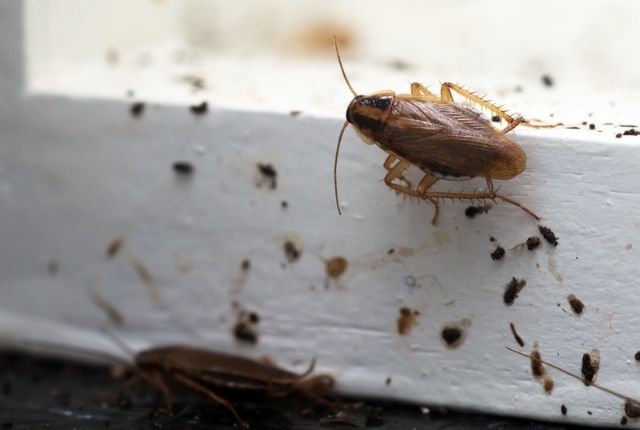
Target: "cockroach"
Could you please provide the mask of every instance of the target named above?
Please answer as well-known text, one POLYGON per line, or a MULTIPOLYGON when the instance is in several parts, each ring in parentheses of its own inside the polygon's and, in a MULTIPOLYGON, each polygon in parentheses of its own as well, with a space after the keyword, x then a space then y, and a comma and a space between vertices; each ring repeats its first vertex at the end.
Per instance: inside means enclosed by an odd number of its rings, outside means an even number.
POLYGON ((291 394, 298 393, 315 402, 322 403, 331 407, 336 406, 333 402, 325 399, 334 389, 335 379, 327 374, 311 375, 315 367, 315 358, 311 360, 309 367, 300 375, 274 366, 231 354, 191 346, 177 345, 160 346, 142 350, 136 353, 123 341, 110 333, 106 332, 115 344, 133 359, 133 365, 124 358, 107 353, 88 350, 42 341, 24 343, 38 349, 57 350, 70 354, 105 361, 131 371, 131 376, 122 384, 121 393, 140 382, 145 382, 155 388, 162 394, 165 405, 163 411, 171 412, 173 404, 173 387, 181 386, 204 396, 227 409, 242 427, 249 427, 248 423, 242 419, 231 402, 222 397, 218 392, 245 394, 263 394, 269 397, 283 397, 291 394))
POLYGON ((242 419, 231 403, 215 392, 216 388, 225 391, 264 393, 271 396, 283 396, 295 391, 316 399, 332 391, 335 383, 331 376, 322 374, 309 377, 315 366, 315 358, 311 363, 307 370, 300 375, 283 369, 238 356, 194 347, 173 345, 143 350, 135 355, 134 377, 126 382, 125 387, 142 380, 148 382, 162 393, 167 411, 171 410, 172 400, 171 384, 178 384, 205 396, 214 402, 225 407, 243 427, 248 427, 247 423, 242 419))
POLYGON ((337 187, 337 162, 340 146, 345 129, 350 123, 366 144, 375 144, 388 154, 383 165, 387 172, 383 182, 398 193, 425 200, 433 204, 435 209, 431 224, 436 224, 439 212, 439 201, 447 199, 475 201, 500 200, 518 207, 538 222, 541 218, 522 204, 506 196, 498 195, 492 180, 509 180, 523 172, 526 167, 527 156, 523 149, 506 134, 521 124, 536 128, 554 126, 530 124, 521 117, 510 115, 501 107, 454 83, 446 82, 441 84, 440 96, 433 93, 425 86, 417 82, 410 84, 411 94, 397 94, 392 91, 382 91, 366 95, 358 95, 348 79, 340 55, 337 40, 334 36, 335 50, 343 78, 354 97, 348 106, 346 113, 346 120, 339 134, 334 163, 334 188, 337 208, 341 215, 337 187), (432 186, 441 180, 467 180, 475 177, 485 178, 487 186, 486 191, 468 192, 451 192, 431 191, 432 186), (498 130, 476 110, 454 101, 452 91, 468 100, 487 109, 507 123, 504 129, 498 130), (412 165, 422 170, 424 176, 415 187, 404 177, 404 173, 412 165))

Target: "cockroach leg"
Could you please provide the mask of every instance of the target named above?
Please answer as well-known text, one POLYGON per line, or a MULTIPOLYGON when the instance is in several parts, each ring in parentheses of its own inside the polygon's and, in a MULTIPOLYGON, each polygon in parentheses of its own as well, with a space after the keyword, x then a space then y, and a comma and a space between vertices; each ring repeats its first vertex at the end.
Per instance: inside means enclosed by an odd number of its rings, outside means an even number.
POLYGON ((517 127, 519 125, 523 123, 524 119, 521 117, 517 117, 513 122, 509 123, 508 124, 501 132, 504 134, 505 134, 517 127))
MULTIPOLYGON (((401 162, 400 159, 395 156, 390 154, 385 161, 383 165, 384 167, 387 171, 391 171, 397 163, 397 162, 401 162)), ((408 188, 411 188, 412 185, 410 181, 405 178, 402 174, 395 179, 397 179, 405 183, 408 188)))
MULTIPOLYGON (((452 103, 454 102, 452 94, 452 90, 471 101, 472 101, 486 108, 504 120, 510 125, 517 120, 500 108, 485 100, 481 97, 455 84, 448 82, 446 82, 441 85, 441 100, 444 102, 448 102, 452 103)), ((507 127, 508 131, 512 129, 512 128, 507 127)), ((521 118, 518 123, 522 122, 521 118)))
POLYGON ((206 387, 191 379, 183 375, 177 373, 172 376, 176 379, 175 380, 196 391, 206 396, 216 403, 221 405, 231 412, 237 421, 239 425, 245 428, 249 428, 249 424, 243 420, 241 418, 233 406, 228 401, 221 397, 216 394, 206 387))
MULTIPOLYGON (((425 175, 423 179, 419 183, 417 187, 417 192, 422 195, 432 186, 438 181, 437 177, 430 175, 425 175)), ((434 208, 434 214, 432 218, 431 224, 436 225, 440 210, 439 209, 439 204, 436 199, 426 198, 429 202, 433 204, 434 208)))
POLYGON ((404 178, 403 174, 406 169, 412 165, 409 161, 399 160, 394 166, 389 169, 387 161, 393 157, 394 159, 397 157, 390 155, 385 162, 385 167, 389 170, 387 174, 384 179, 386 185, 395 190, 399 192, 411 195, 417 196, 411 188, 410 182, 404 178), (405 185, 400 185, 393 182, 397 179, 405 182, 405 185))
POLYGON ((439 99, 439 97, 435 94, 430 91, 427 87, 422 84, 417 82, 413 82, 411 85, 411 95, 414 96, 418 96, 425 97, 431 99, 439 99))
POLYGON ((130 386, 142 379, 144 380, 157 389, 162 393, 163 399, 165 403, 164 410, 165 413, 170 414, 172 410, 173 404, 173 397, 170 390, 161 373, 150 373, 139 371, 137 371, 130 381, 125 382, 125 386, 130 386))

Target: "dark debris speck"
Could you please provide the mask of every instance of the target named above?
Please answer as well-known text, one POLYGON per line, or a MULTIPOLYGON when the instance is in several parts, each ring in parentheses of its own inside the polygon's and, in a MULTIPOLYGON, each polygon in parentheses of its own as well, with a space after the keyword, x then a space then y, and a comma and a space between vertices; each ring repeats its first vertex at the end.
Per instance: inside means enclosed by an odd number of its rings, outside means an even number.
POLYGON ((173 167, 174 172, 182 176, 189 176, 193 174, 195 168, 194 168, 193 164, 187 161, 178 161, 174 162, 172 167, 173 167))
POLYGON ((505 255, 505 249, 501 246, 497 246, 495 250, 490 254, 492 260, 497 261, 502 259, 505 255))
POLYGON ((547 87, 551 87, 554 85, 554 81, 552 77, 550 75, 546 74, 545 74, 541 76, 541 78, 543 85, 547 87))
POLYGON ((192 104, 189 108, 191 112, 195 115, 202 115, 208 112, 208 104, 205 100, 199 104, 193 105, 192 104))
POLYGON ((558 246, 559 239, 558 238, 555 234, 550 228, 540 225, 539 230, 541 234, 547 242, 554 246, 558 246))
POLYGON ((135 102, 131 104, 130 108, 130 112, 131 116, 135 118, 139 117, 144 113, 145 107, 146 106, 144 102, 135 102))

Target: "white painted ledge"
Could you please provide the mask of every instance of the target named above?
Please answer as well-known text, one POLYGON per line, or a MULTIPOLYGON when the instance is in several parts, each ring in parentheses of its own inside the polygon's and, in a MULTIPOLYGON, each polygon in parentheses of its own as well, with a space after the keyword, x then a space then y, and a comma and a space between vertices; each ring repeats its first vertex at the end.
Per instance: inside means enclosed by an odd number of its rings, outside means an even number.
MULTIPOLYGON (((637 120, 637 78, 618 69, 611 88, 599 84, 596 62, 575 54, 575 65, 589 67, 589 76, 577 76, 571 62, 555 67, 560 50, 538 57, 534 78, 521 72, 528 54, 506 46, 505 73, 490 78, 477 60, 479 89, 530 117, 567 123, 594 122, 597 129, 516 130, 514 137, 529 154, 528 170, 513 181, 502 183, 502 190, 540 214, 561 240, 557 249, 545 243, 535 252, 509 249, 538 231, 521 211, 502 204, 470 221, 464 215, 465 204, 446 205, 437 228, 430 225, 431 206, 398 198, 381 183, 384 154, 347 132, 338 171, 344 215, 338 217, 333 202, 331 170, 335 143, 348 97, 333 60, 286 59, 283 53, 237 56, 229 48, 207 47, 188 68, 165 60, 182 41, 170 2, 135 7, 161 16, 153 37, 125 45, 124 35, 115 48, 100 30, 92 43, 90 19, 79 30, 72 44, 45 42, 61 23, 38 14, 57 11, 57 2, 8 0, 0 5, 2 21, 25 22, 26 42, 8 26, 0 25, 1 41, 14 40, 13 53, 24 48, 29 72, 11 74, 21 57, 1 57, 3 102, 0 109, 0 342, 25 347, 27 339, 119 353, 100 332, 106 327, 137 348, 168 342, 196 344, 255 357, 268 355, 284 367, 301 369, 315 356, 321 370, 334 374, 341 392, 591 425, 616 425, 623 414, 622 401, 549 369, 556 386, 550 395, 533 379, 528 361, 507 351, 504 346, 517 347, 508 325, 514 322, 529 352, 536 341, 544 358, 579 374, 582 354, 597 347, 603 360, 596 382, 631 396, 640 396, 640 366, 632 358, 640 346, 638 333, 637 249, 640 244, 639 195, 640 136, 614 137, 625 129, 604 123, 627 124, 637 120), (257 345, 238 343, 231 332, 238 314, 233 302, 260 315, 257 345), (469 319, 465 341, 458 349, 448 350, 439 336, 443 325, 469 319), (131 264, 133 258, 145 263, 161 298, 153 302, 131 264), (397 334, 398 309, 405 306, 421 312, 407 336, 397 334), (514 275, 528 282, 512 306, 502 303, 503 288, 514 275), (325 260, 342 255, 350 264, 341 278, 327 282, 325 260), (91 290, 116 307, 125 320, 117 327, 91 299, 91 290), (271 163, 277 172, 277 188, 261 187, 256 163, 271 163), (204 77, 209 89, 195 93, 177 78, 189 72, 204 77), (170 166, 179 159, 192 162, 196 171, 190 180, 178 179, 170 166), (538 83, 540 73, 551 70, 554 77, 578 77, 549 89, 538 83), (128 89, 148 105, 141 118, 130 117, 128 89), (574 316, 565 298, 573 292, 587 305, 583 316, 574 316), (104 256, 108 244, 118 236, 126 238, 123 250, 111 260, 104 256), (290 239, 303 249, 297 261, 288 261, 282 245, 290 239), (492 235, 508 252, 503 261, 491 261, 492 235), (197 118, 185 106, 209 100, 210 112, 197 118), (123 60, 117 67, 104 62, 105 47, 116 49, 123 60), (135 69, 139 53, 151 53, 152 65, 135 69), (100 45, 97 58, 81 55, 100 45), (240 268, 244 259, 251 260, 246 274, 240 268)), ((415 58, 415 45, 380 41, 380 57, 371 56, 377 39, 363 30, 374 11, 357 20, 344 6, 334 10, 343 20, 361 23, 358 60, 345 59, 355 87, 364 92, 386 87, 401 90, 421 75, 449 79, 447 63, 459 66, 461 59, 417 64, 410 72, 370 67, 396 45, 399 59, 415 58)), ((637 17, 638 7, 616 2, 618 14, 637 17)), ((201 4, 187 1, 182 12, 193 17, 201 4)), ((625 43, 598 39, 599 45, 617 50, 625 43)), ((474 83, 473 72, 467 72, 450 79, 474 83)), ((453 16, 455 6, 439 6, 439 16, 453 16)), ((595 7, 574 9, 588 18, 598 13, 595 7)), ((506 26, 515 16, 507 7, 500 12, 506 26)), ((519 35, 538 33, 520 21, 519 35)), ((479 41, 469 40, 473 47, 490 56, 479 41)), ((91 14, 74 2, 79 17, 91 14)), ((475 22, 464 12, 462 26, 475 22)), ((610 63, 602 62, 603 75, 610 71, 610 63)), ((238 48, 252 46, 242 38, 238 48)))

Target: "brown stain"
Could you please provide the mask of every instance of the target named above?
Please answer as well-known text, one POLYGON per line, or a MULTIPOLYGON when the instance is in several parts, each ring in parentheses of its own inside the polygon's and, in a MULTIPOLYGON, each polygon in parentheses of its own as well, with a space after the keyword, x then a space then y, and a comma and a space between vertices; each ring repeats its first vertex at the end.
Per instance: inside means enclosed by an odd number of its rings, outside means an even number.
POLYGON ((545 393, 550 394, 553 390, 555 384, 553 380, 546 370, 544 366, 540 351, 539 352, 538 344, 535 342, 533 348, 530 354, 530 362, 532 374, 536 380, 540 382, 545 393))
POLYGON ((114 239, 107 247, 105 254, 108 259, 111 259, 115 257, 124 246, 125 239, 121 236, 119 236, 114 239))
POLYGON ((466 333, 467 329, 471 326, 471 320, 466 318, 459 321, 451 323, 446 324, 442 327, 441 332, 441 338, 447 348, 451 349, 455 349, 461 346, 464 342, 466 338, 466 333))
POLYGON ((302 253, 302 248, 297 245, 294 241, 290 240, 286 240, 283 245, 284 254, 288 262, 291 263, 296 262, 300 257, 302 253))
POLYGON ((586 386, 588 386, 595 382, 596 377, 600 367, 600 354, 597 349, 593 349, 591 352, 583 354, 582 359, 581 372, 583 376, 583 381, 586 386))
POLYGON ((99 309, 105 313, 110 322, 119 327, 125 325, 125 320, 121 312, 111 303, 104 298, 98 291, 93 289, 89 289, 89 295, 91 300, 99 309))
POLYGON ((354 47, 356 37, 351 28, 351 27, 327 20, 315 20, 317 21, 307 22, 302 25, 291 33, 290 39, 290 45, 293 50, 303 54, 315 56, 320 55, 334 55, 333 38, 335 36, 340 45, 340 49, 345 51, 354 47))
POLYGON ((413 326, 417 324, 417 318, 420 314, 418 310, 413 310, 407 307, 402 307, 399 311, 399 315, 397 319, 397 331, 399 335, 404 336, 408 335, 413 327, 413 326))
POLYGON ((153 278, 150 272, 147 268, 141 261, 134 257, 131 257, 131 263, 139 278, 142 282, 151 300, 155 304, 159 304, 161 301, 160 289, 153 278))
POLYGON ((272 164, 268 163, 257 163, 256 166, 260 177, 256 180, 256 187, 261 188, 266 185, 270 189, 277 189, 277 180, 278 172, 272 164))
POLYGON ((558 238, 555 234, 550 228, 540 225, 539 227, 539 231, 545 240, 550 244, 554 246, 558 246, 559 239, 558 238))
POLYGON ((570 294, 567 296, 567 300, 574 314, 578 316, 582 315, 586 308, 586 307, 582 301, 574 294, 570 294))
POLYGON ((625 246, 625 250, 631 250, 633 248, 633 244, 630 243, 625 246))
POLYGON ((520 292, 526 285, 526 280, 513 277, 511 281, 506 285, 503 295, 503 301, 507 306, 511 306, 514 302, 520 292))
POLYGON ((556 259, 550 256, 548 260, 548 268, 550 272, 556 280, 557 281, 562 285, 563 285, 563 277, 562 273, 558 270, 556 259))
POLYGON ((505 255, 505 250, 502 246, 498 245, 493 252, 491 252, 490 256, 493 261, 497 261, 502 259, 505 255))
POLYGON ((298 110, 291 110, 289 113, 290 116, 295 118, 296 117, 300 116, 302 113, 302 111, 298 110))
POLYGON ((332 279, 336 279, 341 276, 345 273, 348 267, 348 263, 347 259, 341 256, 335 256, 325 261, 325 270, 328 277, 332 279))
POLYGON ((510 322, 509 325, 514 338, 520 347, 524 347, 525 345, 525 343, 521 336, 517 333, 514 323, 510 322))

